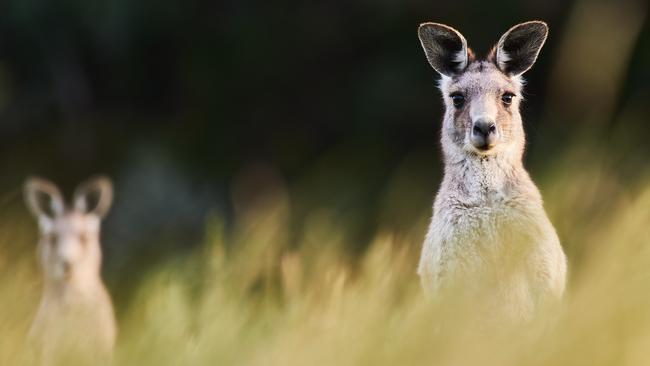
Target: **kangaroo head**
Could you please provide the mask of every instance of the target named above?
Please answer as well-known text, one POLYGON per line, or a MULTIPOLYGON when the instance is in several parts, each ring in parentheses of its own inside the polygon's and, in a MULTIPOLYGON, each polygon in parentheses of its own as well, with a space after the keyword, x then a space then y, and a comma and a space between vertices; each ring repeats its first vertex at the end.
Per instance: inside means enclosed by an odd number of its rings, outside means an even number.
POLYGON ((75 190, 72 205, 68 207, 56 185, 46 180, 35 178, 28 179, 24 188, 25 198, 27 206, 33 215, 37 218, 40 232, 40 238, 38 246, 39 258, 44 274, 46 282, 63 284, 68 283, 81 283, 94 280, 99 276, 101 257, 101 251, 99 237, 101 220, 109 210, 112 200, 112 183, 106 178, 100 177, 89 180, 82 184, 75 190))
POLYGON ((446 108, 442 131, 443 148, 446 154, 460 154, 476 156, 486 156, 509 152, 520 156, 524 149, 525 139, 519 108, 522 97, 522 81, 520 76, 532 67, 547 37, 548 27, 543 21, 532 21, 516 25, 506 32, 484 60, 477 60, 460 32, 443 24, 431 23, 421 24, 418 31, 420 40, 430 65, 442 76, 440 87, 446 108))

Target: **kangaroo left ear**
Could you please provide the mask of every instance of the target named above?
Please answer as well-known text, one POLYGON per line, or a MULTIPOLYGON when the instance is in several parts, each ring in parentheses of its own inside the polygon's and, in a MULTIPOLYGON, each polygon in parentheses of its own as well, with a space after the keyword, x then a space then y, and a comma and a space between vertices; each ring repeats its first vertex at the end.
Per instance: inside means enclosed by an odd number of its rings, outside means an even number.
POLYGON ((539 53, 546 40, 548 33, 548 28, 547 24, 541 21, 530 21, 516 25, 507 31, 500 39, 496 47, 496 57, 495 62, 499 69, 506 74, 512 76, 518 76, 530 69, 536 60, 539 53))
POLYGON ((94 214, 101 218, 103 218, 108 212, 111 206, 113 198, 113 189, 112 184, 109 178, 100 176, 88 180, 78 186, 74 194, 73 199, 74 209, 86 214, 94 214))

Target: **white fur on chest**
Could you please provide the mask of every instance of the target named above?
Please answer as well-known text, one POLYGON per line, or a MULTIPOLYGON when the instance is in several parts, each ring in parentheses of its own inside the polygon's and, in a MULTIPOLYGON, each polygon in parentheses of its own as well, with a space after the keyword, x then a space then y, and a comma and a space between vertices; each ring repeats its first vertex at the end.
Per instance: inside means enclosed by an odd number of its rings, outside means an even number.
POLYGON ((66 288, 59 291, 45 293, 35 319, 30 330, 30 339, 33 345, 38 352, 38 357, 43 360, 56 360, 67 354, 73 354, 77 356, 88 357, 98 362, 109 359, 116 337, 116 325, 112 305, 102 284, 97 285, 84 291, 74 288, 66 288))
POLYGON ((516 179, 503 179, 497 174, 472 174, 473 179, 465 180, 465 169, 457 169, 452 176, 445 179, 436 198, 433 215, 423 247, 418 271, 426 292, 435 294, 441 289, 459 285, 466 289, 473 287, 494 294, 490 297, 500 309, 504 309, 518 317, 528 317, 546 294, 552 293, 554 297, 560 297, 563 290, 566 269, 565 258, 554 230, 544 212, 538 191, 523 170, 515 175, 516 179))
MULTIPOLYGON (((534 229, 528 222, 530 214, 521 209, 519 203, 510 197, 503 190, 485 191, 482 197, 459 197, 442 193, 436 201, 434 213, 425 242, 421 267, 438 267, 440 271, 452 272, 463 269, 462 267, 475 267, 466 269, 474 271, 480 271, 479 266, 487 266, 492 265, 506 254, 509 250, 508 245, 523 245, 527 243, 511 243, 516 237, 529 236, 525 234, 526 229, 534 229)), ((421 268, 421 271, 427 271, 427 268, 421 268)))

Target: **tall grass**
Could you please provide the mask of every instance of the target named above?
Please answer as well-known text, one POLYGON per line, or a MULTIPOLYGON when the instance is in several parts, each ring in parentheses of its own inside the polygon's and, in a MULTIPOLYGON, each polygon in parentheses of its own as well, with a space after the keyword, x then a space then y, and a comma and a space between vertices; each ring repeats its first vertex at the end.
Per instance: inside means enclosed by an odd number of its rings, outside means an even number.
MULTIPOLYGON (((580 151, 565 155, 565 163, 544 174, 541 180, 548 211, 557 227, 570 260, 570 282, 566 298, 560 309, 541 315, 527 325, 480 327, 470 311, 450 298, 433 301, 422 296, 415 270, 428 213, 416 213, 423 218, 407 232, 381 227, 361 257, 348 255, 345 231, 351 229, 333 219, 337 212, 317 209, 305 218, 298 245, 289 245, 289 208, 287 192, 279 190, 242 210, 229 230, 217 215, 207 220, 205 243, 190 256, 166 263, 145 278, 120 318, 120 335, 115 360, 117 365, 600 365, 650 365, 650 180, 622 186, 610 164, 592 158, 588 164, 580 151)), ((25 350, 23 339, 38 300, 40 281, 30 252, 15 254, 0 255, 0 365, 18 365, 25 350)), ((28 229, 10 222, 2 225, 2 246, 33 239, 28 229)), ((387 192, 387 196, 399 197, 399 192, 387 192)))

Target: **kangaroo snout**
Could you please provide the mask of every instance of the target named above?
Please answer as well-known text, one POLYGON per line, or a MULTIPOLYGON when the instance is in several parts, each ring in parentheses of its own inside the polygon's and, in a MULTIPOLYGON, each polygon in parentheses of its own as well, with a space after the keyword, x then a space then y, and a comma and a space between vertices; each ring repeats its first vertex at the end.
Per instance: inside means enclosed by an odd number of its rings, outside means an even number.
POLYGON ((483 150, 487 150, 493 146, 494 146, 498 139, 498 133, 495 122, 488 119, 479 119, 473 122, 471 135, 470 140, 473 146, 478 149, 483 150))

